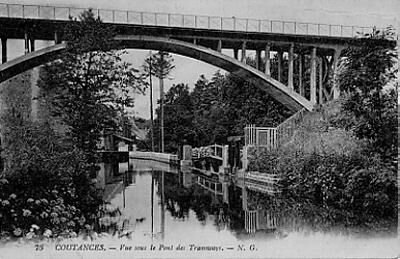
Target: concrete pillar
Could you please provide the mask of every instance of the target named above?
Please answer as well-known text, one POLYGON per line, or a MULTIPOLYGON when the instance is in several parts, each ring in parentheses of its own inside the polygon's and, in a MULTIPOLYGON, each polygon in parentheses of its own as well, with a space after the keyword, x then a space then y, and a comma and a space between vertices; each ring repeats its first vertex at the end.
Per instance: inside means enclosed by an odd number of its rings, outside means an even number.
POLYGON ((217 51, 220 52, 222 51, 222 42, 223 41, 219 40, 218 41, 217 51))
POLYGON ((29 38, 30 46, 30 52, 36 51, 35 50, 35 41, 33 37, 32 36, 29 38))
POLYGON ((2 63, 8 62, 7 61, 7 38, 5 37, 1 37, 1 49, 2 59, 2 63))
POLYGON ((319 76, 318 74, 319 82, 319 104, 322 104, 323 102, 323 59, 321 58, 319 58, 319 76))
POLYGON ((304 56, 303 54, 299 54, 299 87, 300 95, 303 96, 305 95, 303 80, 303 74, 304 60, 304 56))
POLYGON ((333 99, 335 99, 339 98, 340 94, 340 91, 339 86, 337 82, 337 78, 338 62, 340 56, 340 52, 342 51, 336 50, 334 51, 333 60, 333 99))
POLYGON ((238 49, 236 48, 234 49, 233 50, 234 57, 237 61, 238 59, 238 49))
POLYGON ((56 44, 60 43, 60 39, 59 35, 57 31, 55 31, 54 34, 54 43, 56 44))
POLYGON ((246 43, 245 40, 242 44, 242 49, 241 58, 241 62, 246 63, 246 43))
POLYGON ((271 67, 270 60, 270 45, 268 42, 265 47, 265 73, 267 76, 271 76, 271 72, 270 67, 271 67))
POLYGON ((229 166, 229 145, 224 145, 223 148, 222 152, 223 164, 222 164, 224 168, 229 166))
POLYGON ((181 168, 184 167, 188 167, 192 166, 192 147, 189 145, 184 145, 182 149, 182 153, 181 168))
POLYGON ((294 71, 293 67, 294 55, 294 45, 293 42, 290 46, 288 58, 288 86, 291 90, 292 89, 294 88, 293 83, 293 77, 294 71))
POLYGON ((192 147, 189 145, 184 145, 183 147, 182 156, 182 160, 192 160, 192 147))
POLYGON ((25 52, 24 50, 25 54, 29 53, 29 37, 27 31, 26 30, 24 34, 25 52))
POLYGON ((261 52, 260 50, 256 50, 256 57, 255 55, 256 63, 256 69, 260 70, 261 64, 261 52))
POLYGON ((282 79, 283 65, 283 51, 279 50, 277 56, 278 54, 278 79, 277 79, 280 83, 282 79))
POLYGON ((193 44, 196 45, 197 45, 197 39, 195 37, 193 40, 193 44))
POLYGON ((316 102, 316 82, 317 70, 316 66, 317 58, 316 54, 317 50, 316 47, 313 47, 311 53, 311 66, 310 85, 310 94, 311 98, 310 99, 311 103, 315 104, 316 102))

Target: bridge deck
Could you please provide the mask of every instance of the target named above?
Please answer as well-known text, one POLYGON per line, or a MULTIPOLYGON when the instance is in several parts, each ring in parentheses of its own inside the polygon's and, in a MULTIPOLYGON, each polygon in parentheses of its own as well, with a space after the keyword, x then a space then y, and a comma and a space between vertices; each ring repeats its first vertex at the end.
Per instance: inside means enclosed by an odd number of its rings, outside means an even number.
MULTIPOLYGON (((116 25, 119 33, 126 34, 146 34, 154 36, 166 36, 177 37, 182 40, 203 39, 203 46, 208 45, 207 40, 217 39, 232 40, 224 43, 224 47, 231 48, 238 47, 234 39, 242 41, 244 37, 251 42, 247 49, 255 49, 259 48, 257 41, 263 44, 267 40, 275 40, 277 44, 281 42, 309 43, 314 45, 318 42, 325 44, 342 45, 351 42, 350 44, 359 44, 359 40, 353 39, 359 33, 364 34, 372 31, 372 27, 346 26, 335 24, 322 24, 291 21, 267 20, 261 20, 245 18, 207 16, 170 13, 159 13, 98 9, 92 11, 107 24, 116 25)), ((81 8, 54 6, 12 4, 0 3, 0 25, 4 34, 9 38, 24 38, 24 25, 33 24, 36 38, 43 40, 53 40, 55 31, 60 32, 68 21, 68 16, 77 17, 86 9, 81 8)), ((208 44, 215 45, 215 41, 208 44)))

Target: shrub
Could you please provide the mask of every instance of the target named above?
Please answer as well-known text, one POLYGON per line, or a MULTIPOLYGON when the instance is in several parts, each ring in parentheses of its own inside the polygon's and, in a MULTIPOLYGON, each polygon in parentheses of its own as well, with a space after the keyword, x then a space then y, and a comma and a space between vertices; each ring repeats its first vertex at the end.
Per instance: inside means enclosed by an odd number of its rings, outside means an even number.
MULTIPOLYGON (((367 139, 358 139, 353 132, 331 126, 330 120, 337 117, 338 108, 332 109, 328 109, 308 114, 291 139, 277 150, 271 151, 260 151, 254 150, 250 152, 249 169, 261 172, 278 174, 282 177, 280 183, 283 187, 282 196, 298 203, 306 203, 323 208, 330 213, 324 213, 329 217, 345 220, 355 224, 368 222, 378 219, 396 219, 396 171, 387 164, 378 153, 371 149, 371 142, 367 139)), ((335 107, 340 103, 336 102, 335 107)))
POLYGON ((6 167, 0 179, 0 228, 2 237, 18 237, 25 236, 29 238, 36 236, 51 236, 68 235, 86 229, 92 229, 96 221, 95 217, 98 208, 102 201, 89 177, 86 158, 83 153, 55 134, 49 126, 26 123, 18 126, 10 126, 5 134, 7 139, 14 140, 7 144, 5 151, 6 167))

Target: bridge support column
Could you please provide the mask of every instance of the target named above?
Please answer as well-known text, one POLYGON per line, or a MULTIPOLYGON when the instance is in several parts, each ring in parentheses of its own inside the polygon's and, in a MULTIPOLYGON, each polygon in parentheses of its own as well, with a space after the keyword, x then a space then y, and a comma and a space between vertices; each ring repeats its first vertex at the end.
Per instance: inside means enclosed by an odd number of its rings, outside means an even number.
POLYGON ((294 70, 293 66, 294 54, 294 46, 293 42, 290 46, 288 58, 288 86, 290 89, 294 89, 293 82, 293 78, 294 70))
POLYGON ((58 31, 55 31, 54 34, 54 42, 55 44, 59 44, 60 43, 60 39, 58 31))
POLYGON ((335 99, 339 98, 340 94, 340 90, 337 82, 337 78, 338 62, 340 56, 340 52, 342 51, 336 50, 334 51, 333 60, 333 99, 335 99))
POLYGON ((277 79, 280 83, 282 80, 283 64, 283 51, 279 50, 277 56, 278 54, 278 77, 277 79))
POLYGON ((270 65, 271 67, 270 58, 270 45, 268 42, 265 47, 265 73, 267 76, 271 76, 271 72, 270 65))
POLYGON ((34 38, 30 37, 29 41, 30 43, 30 52, 34 52, 35 50, 35 42, 34 38))
POLYGON ((242 45, 241 61, 242 62, 246 64, 246 42, 243 42, 242 45))
POLYGON ((318 74, 319 82, 319 104, 322 104, 324 102, 323 97, 323 61, 322 57, 320 58, 319 59, 319 76, 318 74))
POLYGON ((255 55, 256 63, 256 69, 260 70, 261 66, 261 52, 260 50, 256 50, 256 57, 255 55))
POLYGON ((223 41, 219 40, 218 41, 217 51, 221 53, 222 51, 222 42, 223 41))
POLYGON ((234 49, 233 50, 234 57, 237 61, 238 59, 238 49, 236 48, 234 49))
POLYGON ((310 99, 311 103, 315 104, 316 102, 316 81, 317 71, 316 65, 317 59, 316 54, 317 50, 316 47, 313 47, 311 53, 311 66, 310 85, 310 99))
POLYGON ((29 35, 27 31, 25 31, 24 34, 24 46, 25 48, 24 53, 26 54, 30 52, 29 45, 29 35))
POLYGON ((304 56, 303 54, 299 54, 299 89, 300 95, 304 97, 305 93, 304 92, 303 75, 304 60, 304 56))
POLYGON ((7 38, 5 37, 1 37, 1 49, 2 59, 2 63, 8 62, 7 61, 7 38))

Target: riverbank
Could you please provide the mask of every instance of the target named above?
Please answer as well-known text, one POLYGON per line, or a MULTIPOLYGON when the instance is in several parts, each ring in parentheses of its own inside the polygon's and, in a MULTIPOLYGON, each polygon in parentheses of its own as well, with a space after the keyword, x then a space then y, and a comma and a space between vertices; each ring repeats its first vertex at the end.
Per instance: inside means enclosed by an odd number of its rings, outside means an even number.
POLYGON ((378 153, 374 153, 368 140, 357 138, 353 132, 339 127, 335 127, 335 121, 340 116, 341 102, 336 101, 322 107, 318 110, 310 113, 305 116, 303 121, 294 132, 293 136, 277 150, 271 151, 259 151, 253 150, 250 158, 249 169, 261 172, 277 174, 281 179, 279 183, 282 187, 282 197, 287 200, 291 200, 295 204, 312 205, 317 213, 348 225, 364 225, 379 228, 389 222, 396 225, 397 215, 397 173, 394 167, 382 160, 378 153))

